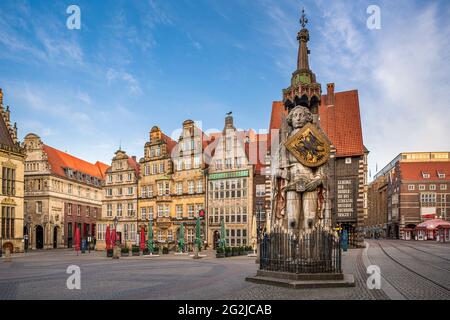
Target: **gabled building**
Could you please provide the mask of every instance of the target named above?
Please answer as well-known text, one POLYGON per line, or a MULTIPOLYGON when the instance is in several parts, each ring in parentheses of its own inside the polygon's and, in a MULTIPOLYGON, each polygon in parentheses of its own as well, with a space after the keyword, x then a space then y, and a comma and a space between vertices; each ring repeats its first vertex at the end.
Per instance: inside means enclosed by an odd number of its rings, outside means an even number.
POLYGON ((38 135, 31 133, 25 136, 23 146, 26 152, 25 171, 25 230, 29 240, 29 249, 44 249, 72 247, 75 236, 75 225, 79 227, 81 239, 93 239, 96 233, 96 219, 101 217, 102 186, 106 170, 109 166, 100 162, 93 164, 44 144, 38 135))
POLYGON ((3 93, 0 87, 0 165, 1 183, 0 204, 1 208, 0 215, 0 249, 4 251, 9 248, 10 252, 22 252, 24 249, 24 228, 23 214, 24 202, 24 194, 23 179, 24 173, 25 151, 21 146, 17 138, 17 126, 15 122, 13 126, 11 123, 9 105, 4 108, 3 101, 3 93))
POLYGON ((122 245, 129 246, 139 244, 138 234, 138 191, 139 165, 134 157, 128 156, 125 151, 118 149, 112 159, 111 166, 106 169, 105 178, 103 189, 102 214, 98 222, 97 233, 97 249, 103 249, 106 247, 105 238, 107 225, 109 225, 111 231, 114 227, 114 220, 117 216, 117 235, 122 245))
POLYGON ((254 182, 255 166, 249 161, 250 141, 255 141, 255 134, 251 131, 239 131, 234 127, 232 115, 228 115, 225 119, 224 129, 221 133, 212 134, 210 145, 212 151, 212 157, 206 174, 207 188, 207 245, 215 249, 220 238, 220 226, 223 219, 225 227, 227 246, 247 246, 251 244, 256 245, 257 222, 254 211, 255 201, 254 197, 255 189, 254 182))
POLYGON ((149 141, 145 144, 144 151, 144 157, 140 159, 139 163, 140 167, 140 177, 138 185, 139 192, 138 201, 138 220, 139 228, 144 227, 147 235, 148 220, 153 220, 153 233, 157 238, 159 244, 174 247, 176 229, 172 222, 175 220, 174 208, 172 196, 175 192, 172 178, 173 172, 173 164, 171 158, 171 153, 177 143, 162 132, 159 127, 154 126, 149 133, 149 141))

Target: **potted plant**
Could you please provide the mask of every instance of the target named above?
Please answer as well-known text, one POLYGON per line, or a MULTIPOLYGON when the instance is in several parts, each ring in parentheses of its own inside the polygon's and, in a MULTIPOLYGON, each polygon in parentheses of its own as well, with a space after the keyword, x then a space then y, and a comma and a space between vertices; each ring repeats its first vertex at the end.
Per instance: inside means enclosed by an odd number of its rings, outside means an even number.
POLYGON ((143 255, 149 255, 150 253, 150 252, 149 248, 144 248, 143 253, 143 255))
POLYGON ((121 248, 121 256, 129 256, 129 248, 125 246, 121 248))
POLYGON ((216 258, 223 258, 225 255, 225 253, 222 247, 218 247, 216 251, 216 258))
POLYGON ((139 246, 135 245, 133 245, 132 248, 132 256, 139 256, 140 254, 140 250, 139 246))
POLYGON ((229 247, 225 247, 225 256, 228 257, 231 255, 231 248, 229 247))
POLYGON ((107 257, 113 257, 113 249, 107 249, 107 257))

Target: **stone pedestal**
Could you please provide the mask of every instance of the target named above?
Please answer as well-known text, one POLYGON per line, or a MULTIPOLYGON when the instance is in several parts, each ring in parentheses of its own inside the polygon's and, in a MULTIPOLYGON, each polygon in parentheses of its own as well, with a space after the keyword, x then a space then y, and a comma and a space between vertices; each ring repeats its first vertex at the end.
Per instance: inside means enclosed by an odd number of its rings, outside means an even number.
POLYGON ((293 273, 258 270, 256 276, 252 277, 247 277, 246 281, 262 284, 272 285, 296 289, 307 288, 322 288, 345 287, 354 287, 355 283, 354 276, 350 274, 335 273, 297 274, 293 273))

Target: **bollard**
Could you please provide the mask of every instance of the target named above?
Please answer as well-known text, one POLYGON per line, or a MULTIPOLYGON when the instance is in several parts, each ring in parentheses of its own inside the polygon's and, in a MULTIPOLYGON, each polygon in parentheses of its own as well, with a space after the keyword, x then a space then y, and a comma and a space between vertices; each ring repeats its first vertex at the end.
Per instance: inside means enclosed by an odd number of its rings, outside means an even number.
POLYGON ((11 255, 9 247, 8 246, 5 250, 5 258, 4 262, 11 262, 11 255))

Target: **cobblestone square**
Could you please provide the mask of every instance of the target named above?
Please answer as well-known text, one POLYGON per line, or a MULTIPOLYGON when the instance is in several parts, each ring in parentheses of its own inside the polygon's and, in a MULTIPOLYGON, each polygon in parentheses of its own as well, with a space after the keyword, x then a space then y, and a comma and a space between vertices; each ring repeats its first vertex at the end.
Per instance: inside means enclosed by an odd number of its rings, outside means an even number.
POLYGON ((206 252, 207 257, 195 260, 190 257, 171 254, 158 257, 127 257, 114 260, 106 257, 105 252, 94 252, 77 255, 75 251, 67 250, 37 251, 14 255, 11 262, 0 261, 0 299, 74 299, 91 300, 114 299, 220 299, 229 300, 274 299, 291 300, 314 299, 364 300, 387 299, 450 299, 450 245, 431 242, 410 242, 395 240, 367 240, 367 249, 352 249, 343 253, 343 271, 355 275, 356 288, 306 289, 290 289, 246 282, 245 277, 254 275, 258 267, 254 258, 245 256, 216 259, 213 251, 206 252), (66 273, 69 265, 78 265, 81 271, 81 290, 69 290, 65 284, 70 274, 66 273), (381 272, 381 290, 367 288, 367 265, 379 265, 381 272))

